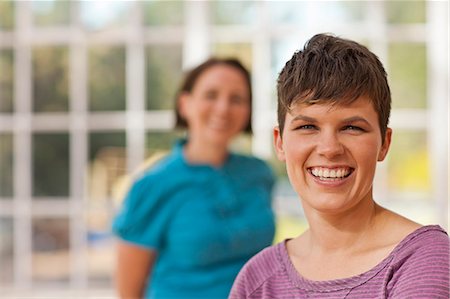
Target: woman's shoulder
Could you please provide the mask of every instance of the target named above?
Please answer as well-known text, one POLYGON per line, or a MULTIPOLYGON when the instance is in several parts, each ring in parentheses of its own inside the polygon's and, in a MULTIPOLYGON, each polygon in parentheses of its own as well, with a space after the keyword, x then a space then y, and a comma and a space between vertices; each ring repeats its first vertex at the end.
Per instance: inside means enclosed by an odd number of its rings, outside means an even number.
POLYGON ((441 256, 448 259, 450 252, 450 240, 446 231, 438 225, 426 225, 418 228, 406 236, 398 245, 394 250, 395 260, 400 261, 404 261, 407 259, 412 259, 416 258, 420 260, 430 258, 434 258, 437 256, 441 256))
POLYGON ((283 248, 285 246, 284 242, 283 242, 267 247, 258 253, 249 260, 244 266, 241 270, 235 282, 238 286, 239 284, 244 285, 247 290, 251 289, 255 289, 259 287, 272 277, 278 273, 283 270, 283 258, 282 256, 284 251, 283 248))

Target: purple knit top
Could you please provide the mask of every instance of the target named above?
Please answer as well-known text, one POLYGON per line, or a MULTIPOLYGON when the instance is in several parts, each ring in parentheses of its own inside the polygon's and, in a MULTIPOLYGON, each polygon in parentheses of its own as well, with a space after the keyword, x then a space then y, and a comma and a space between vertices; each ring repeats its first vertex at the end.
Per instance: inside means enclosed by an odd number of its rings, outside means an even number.
POLYGON ((229 297, 231 299, 242 299, 246 298, 259 299, 328 298, 436 298, 450 299, 449 285, 450 258, 450 240, 446 232, 437 225, 430 225, 421 227, 404 238, 386 258, 369 271, 349 278, 325 281, 314 281, 303 278, 295 269, 289 258, 286 247, 286 241, 265 249, 252 258, 242 269, 235 281, 229 297))

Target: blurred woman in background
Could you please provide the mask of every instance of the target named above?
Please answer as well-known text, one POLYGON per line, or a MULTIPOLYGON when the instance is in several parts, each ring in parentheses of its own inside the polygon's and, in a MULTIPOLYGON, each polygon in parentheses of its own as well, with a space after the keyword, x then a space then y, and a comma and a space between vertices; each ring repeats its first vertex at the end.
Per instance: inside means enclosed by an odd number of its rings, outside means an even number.
POLYGON ((271 195, 274 179, 271 170, 263 161, 256 158, 230 152, 229 147, 232 140, 242 132, 251 133, 251 115, 252 99, 250 74, 237 60, 212 58, 190 71, 185 78, 176 99, 176 112, 177 126, 187 128, 187 138, 178 141, 171 152, 136 180, 129 192, 113 225, 114 232, 120 239, 118 245, 117 286, 121 298, 227 298, 235 277, 247 260, 272 242, 274 234, 274 219, 271 207, 271 195))

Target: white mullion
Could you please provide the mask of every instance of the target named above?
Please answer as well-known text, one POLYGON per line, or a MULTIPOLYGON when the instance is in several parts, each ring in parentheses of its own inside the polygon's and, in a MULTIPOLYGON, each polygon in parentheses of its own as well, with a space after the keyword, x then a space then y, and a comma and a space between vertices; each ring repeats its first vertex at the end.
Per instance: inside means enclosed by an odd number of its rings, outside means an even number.
POLYGON ((75 42, 70 45, 70 128, 70 221, 70 230, 71 246, 70 251, 71 285, 75 288, 83 288, 87 286, 86 255, 87 242, 86 239, 86 228, 84 215, 86 194, 86 171, 88 168, 87 150, 88 146, 88 138, 86 109, 87 105, 87 49, 84 43, 75 42))
POLYGON ((130 173, 141 164, 145 156, 145 130, 144 126, 145 104, 145 55, 144 44, 142 43, 143 29, 141 2, 134 2, 132 11, 130 16, 128 40, 126 47, 126 115, 126 149, 127 169, 130 173))
MULTIPOLYGON (((370 50, 375 53, 383 64, 386 71, 389 67, 388 62, 388 45, 389 41, 386 39, 388 28, 387 29, 386 8, 385 3, 380 1, 370 1, 365 2, 366 8, 365 12, 367 22, 365 28, 369 30, 368 35, 370 47, 370 50)), ((378 164, 374 180, 374 196, 375 200, 383 202, 387 201, 390 198, 388 182, 389 177, 387 160, 378 164)))
POLYGON ((209 1, 185 1, 184 4, 185 22, 184 29, 183 52, 183 69, 188 69, 197 65, 209 57, 210 53, 211 40, 210 33, 210 18, 209 1))
POLYGON ((31 287, 32 262, 32 235, 31 231, 32 221, 31 207, 32 185, 32 171, 31 112, 32 91, 31 46, 29 43, 29 38, 31 34, 31 13, 30 2, 27 1, 23 2, 16 2, 16 39, 14 51, 15 62, 14 67, 14 144, 14 172, 13 176, 14 196, 14 284, 17 289, 27 289, 31 287))
POLYGON ((430 160, 430 169, 432 189, 432 198, 434 202, 438 223, 448 230, 449 225, 448 220, 449 211, 448 174, 449 116, 449 71, 448 50, 449 33, 448 26, 449 22, 448 15, 449 6, 448 2, 427 1, 427 18, 428 22, 427 33, 427 71, 428 75, 427 80, 427 95, 430 118, 428 124, 428 149, 430 160))
POLYGON ((87 262, 87 248, 85 215, 87 190, 87 183, 86 174, 88 167, 88 150, 87 109, 88 105, 87 86, 87 51, 86 40, 79 17, 79 2, 71 2, 71 14, 72 18, 70 48, 69 49, 69 75, 70 131, 70 231, 70 283, 72 288, 77 289, 85 289, 88 285, 87 262))
POLYGON ((274 124, 268 122, 266 117, 271 111, 271 66, 271 48, 269 30, 268 24, 270 20, 267 7, 266 2, 258 2, 258 9, 257 13, 258 25, 254 37, 252 46, 253 50, 252 73, 253 88, 252 115, 252 127, 253 131, 252 146, 252 152, 257 156, 264 158, 270 158, 272 154, 272 137, 271 130, 274 124))

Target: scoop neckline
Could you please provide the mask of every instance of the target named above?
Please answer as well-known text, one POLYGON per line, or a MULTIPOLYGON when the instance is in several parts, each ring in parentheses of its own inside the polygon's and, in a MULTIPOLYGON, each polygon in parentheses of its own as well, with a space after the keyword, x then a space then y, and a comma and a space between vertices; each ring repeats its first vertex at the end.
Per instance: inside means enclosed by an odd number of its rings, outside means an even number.
POLYGON ((325 292, 334 291, 338 291, 355 287, 363 284, 375 276, 386 267, 387 267, 394 258, 398 252, 403 246, 418 235, 426 231, 433 230, 437 230, 442 231, 442 228, 438 225, 425 225, 415 230, 402 239, 385 258, 372 268, 365 272, 350 277, 328 280, 318 281, 305 278, 296 270, 290 258, 287 250, 286 243, 289 239, 282 241, 279 245, 277 252, 278 257, 283 265, 288 276, 294 286, 307 291, 325 292))

